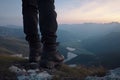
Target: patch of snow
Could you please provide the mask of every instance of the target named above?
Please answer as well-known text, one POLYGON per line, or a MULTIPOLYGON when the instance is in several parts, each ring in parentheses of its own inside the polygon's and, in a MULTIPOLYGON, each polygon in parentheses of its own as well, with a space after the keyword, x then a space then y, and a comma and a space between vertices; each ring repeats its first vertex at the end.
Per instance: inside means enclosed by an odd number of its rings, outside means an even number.
POLYGON ((92 76, 88 76, 85 80, 120 80, 120 68, 117 68, 113 70, 108 71, 110 72, 108 73, 107 74, 107 75, 103 77, 92 76))
POLYGON ((29 59, 29 57, 24 57, 24 59, 29 59))
POLYGON ((69 51, 75 51, 76 49, 71 47, 67 47, 65 48, 69 51))
POLYGON ((15 54, 10 56, 14 57, 18 57, 22 58, 24 56, 21 54, 15 54))
POLYGON ((52 80, 53 75, 51 75, 46 71, 40 72, 39 69, 34 69, 28 70, 26 71, 25 69, 21 69, 15 66, 11 66, 9 69, 10 71, 16 73, 17 75, 17 79, 20 80, 52 80))
POLYGON ((74 64, 70 64, 69 67, 76 67, 78 65, 74 64))
POLYGON ((77 57, 77 55, 71 52, 68 52, 67 55, 67 59, 64 60, 64 62, 68 61, 76 57, 77 57))

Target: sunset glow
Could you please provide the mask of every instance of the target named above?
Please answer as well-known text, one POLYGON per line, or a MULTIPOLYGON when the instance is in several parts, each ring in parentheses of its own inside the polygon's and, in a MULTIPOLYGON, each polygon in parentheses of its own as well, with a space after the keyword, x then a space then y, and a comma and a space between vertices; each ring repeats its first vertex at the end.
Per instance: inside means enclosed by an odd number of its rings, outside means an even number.
MULTIPOLYGON (((57 13, 58 14, 57 19, 59 24, 76 24, 89 22, 96 23, 103 23, 116 22, 120 22, 120 0, 55 0, 55 4, 57 13)), ((21 0, 1 0, 0 3, 0 25, 12 24, 21 25, 22 25, 22 6, 21 8, 22 3, 21 0)))
MULTIPOLYGON (((78 23, 91 22, 100 23, 115 22, 120 22, 120 10, 119 3, 120 5, 120 0, 76 0, 77 3, 77 7, 75 7, 70 9, 66 8, 68 9, 64 9, 62 6, 64 12, 63 13, 61 8, 61 10, 58 10, 58 21, 61 23, 78 23), (83 3, 84 4, 80 4, 82 1, 83 3), (80 5, 78 5, 79 3, 80 5)), ((68 7, 76 6, 76 5, 70 4, 72 5, 68 7)))

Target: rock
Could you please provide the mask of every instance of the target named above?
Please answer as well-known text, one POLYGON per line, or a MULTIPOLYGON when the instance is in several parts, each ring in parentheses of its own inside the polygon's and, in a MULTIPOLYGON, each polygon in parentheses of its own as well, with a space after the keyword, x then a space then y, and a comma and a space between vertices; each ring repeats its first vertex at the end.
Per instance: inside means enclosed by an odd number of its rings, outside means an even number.
POLYGON ((42 71, 42 72, 38 70, 40 69, 28 69, 30 70, 21 69, 15 66, 11 66, 9 69, 10 71, 16 73, 17 75, 17 79, 20 80, 51 80, 53 76, 54 75, 50 75, 47 71, 42 71))

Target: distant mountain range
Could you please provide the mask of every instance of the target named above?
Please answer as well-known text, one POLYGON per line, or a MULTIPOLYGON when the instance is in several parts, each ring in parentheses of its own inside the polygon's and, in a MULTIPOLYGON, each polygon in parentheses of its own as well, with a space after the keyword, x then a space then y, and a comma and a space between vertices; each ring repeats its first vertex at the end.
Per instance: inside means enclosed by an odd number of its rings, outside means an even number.
POLYGON ((24 36, 23 30, 20 28, 14 28, 10 26, 0 26, 0 36, 7 37, 12 37, 23 38, 24 36))
MULTIPOLYGON (((120 36, 119 38, 120 32, 120 23, 118 23, 112 22, 114 23, 101 24, 91 23, 79 24, 75 24, 71 25, 65 24, 59 25, 59 28, 57 32, 58 36, 58 40, 60 43, 59 47, 58 47, 60 52, 67 58, 67 54, 69 51, 65 48, 70 47, 75 49, 75 50, 71 52, 73 53, 77 55, 78 56, 74 58, 65 63, 69 64, 73 64, 92 65, 104 65, 108 67, 112 66, 113 67, 120 66, 120 63, 118 62, 120 59, 120 36)), ((25 56, 27 56, 29 52, 28 51, 28 45, 24 38, 25 36, 23 32, 22 28, 10 28, 9 26, 5 27, 6 26, 0 26, 0 54, 22 54, 25 56)))
POLYGON ((75 34, 73 35, 79 37, 80 40, 83 40, 87 38, 93 37, 97 36, 95 37, 99 36, 97 37, 102 36, 103 36, 112 32, 119 32, 120 30, 120 23, 114 22, 110 23, 101 24, 95 23, 91 23, 77 24, 70 24, 72 25, 65 24, 59 25, 59 29, 62 30, 68 31, 69 32, 73 34, 75 34))

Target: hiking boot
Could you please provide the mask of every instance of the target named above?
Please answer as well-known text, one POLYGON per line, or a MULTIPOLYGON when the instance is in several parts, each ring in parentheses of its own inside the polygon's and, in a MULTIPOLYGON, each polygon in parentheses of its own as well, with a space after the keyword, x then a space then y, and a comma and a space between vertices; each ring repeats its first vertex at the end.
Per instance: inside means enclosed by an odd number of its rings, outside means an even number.
POLYGON ((50 68, 54 68, 61 65, 64 60, 64 56, 59 53, 58 51, 55 51, 51 52, 44 52, 42 55, 40 63, 40 67, 52 69, 50 68))
POLYGON ((35 43, 33 44, 34 43, 30 44, 29 48, 30 47, 29 62, 31 63, 34 62, 39 62, 41 57, 42 50, 41 43, 35 43))

